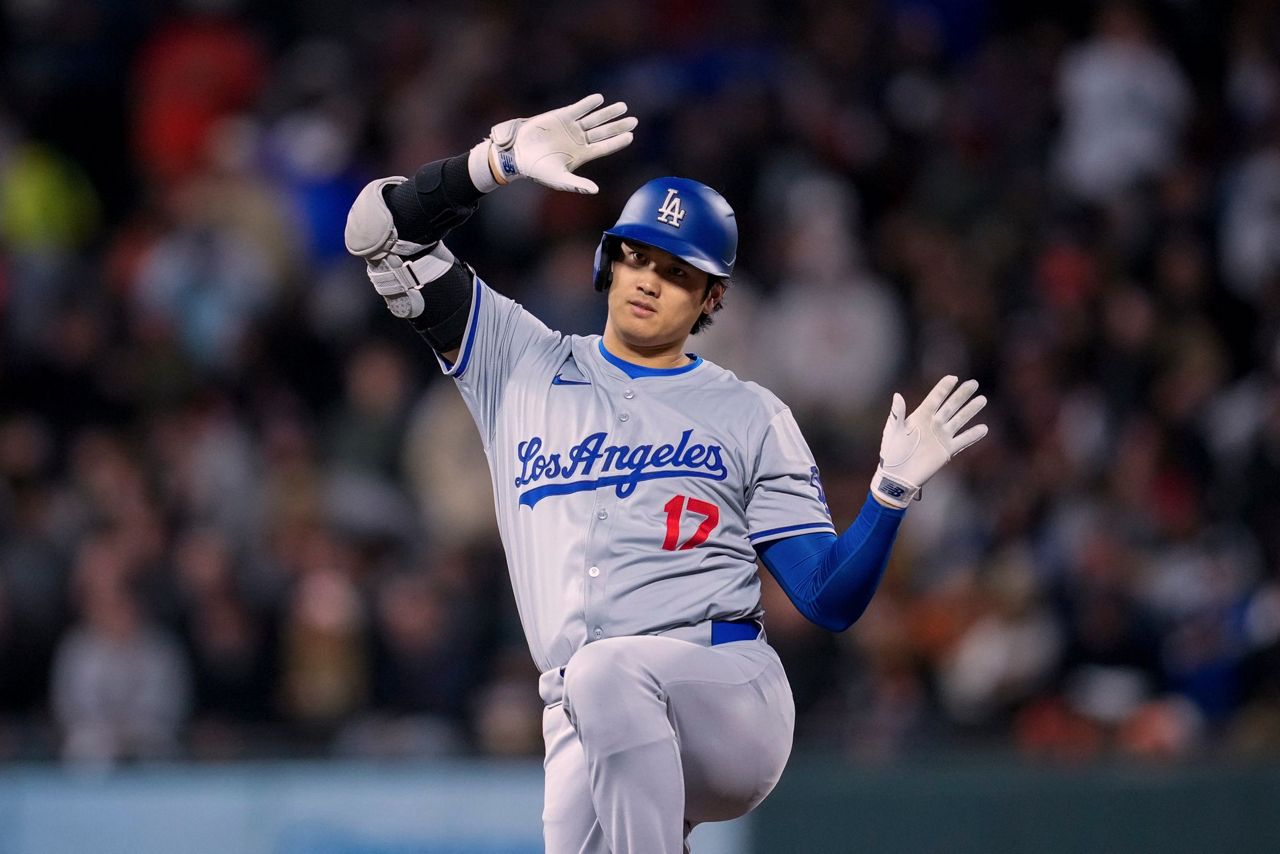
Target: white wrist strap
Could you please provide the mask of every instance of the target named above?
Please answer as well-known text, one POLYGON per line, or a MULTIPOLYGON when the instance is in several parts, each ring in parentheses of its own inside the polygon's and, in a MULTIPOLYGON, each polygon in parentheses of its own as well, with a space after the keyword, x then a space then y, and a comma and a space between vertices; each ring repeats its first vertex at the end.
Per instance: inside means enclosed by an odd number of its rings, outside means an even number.
POLYGON ((887 503, 900 508, 906 508, 914 498, 918 497, 921 492, 921 488, 894 477, 878 468, 871 485, 871 489, 876 495, 887 503))
POLYGON ((500 186, 494 177, 490 167, 489 153, 492 143, 486 138, 472 148, 468 157, 468 169, 470 178, 476 189, 483 193, 491 192, 500 186))

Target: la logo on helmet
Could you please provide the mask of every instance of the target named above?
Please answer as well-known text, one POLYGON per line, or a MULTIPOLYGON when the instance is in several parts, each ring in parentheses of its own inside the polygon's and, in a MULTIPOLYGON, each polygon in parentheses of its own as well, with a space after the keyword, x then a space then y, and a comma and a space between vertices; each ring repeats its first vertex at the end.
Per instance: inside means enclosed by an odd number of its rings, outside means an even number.
POLYGON ((667 189, 665 200, 659 209, 657 220, 675 227, 679 228, 686 213, 682 208, 677 189, 667 189))

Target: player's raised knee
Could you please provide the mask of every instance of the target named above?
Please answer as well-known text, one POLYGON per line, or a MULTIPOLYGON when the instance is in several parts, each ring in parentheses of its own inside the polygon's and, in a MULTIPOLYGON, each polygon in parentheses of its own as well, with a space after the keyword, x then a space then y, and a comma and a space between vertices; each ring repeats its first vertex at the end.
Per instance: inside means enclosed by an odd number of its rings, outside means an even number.
POLYGON ((626 695, 629 687, 639 684, 643 677, 637 668, 632 643, 635 638, 610 638, 586 645, 575 653, 565 668, 564 685, 565 696, 571 704, 606 704, 626 695))

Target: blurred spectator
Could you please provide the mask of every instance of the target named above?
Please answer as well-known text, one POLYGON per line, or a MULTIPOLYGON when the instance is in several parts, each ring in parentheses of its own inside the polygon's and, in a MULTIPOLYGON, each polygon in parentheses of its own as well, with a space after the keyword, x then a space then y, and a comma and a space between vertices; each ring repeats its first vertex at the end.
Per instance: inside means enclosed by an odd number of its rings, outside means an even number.
POLYGON ((295 581, 284 602, 280 630, 280 707, 285 717, 299 725, 307 735, 329 737, 348 716, 364 707, 368 700, 372 678, 369 661, 369 616, 356 582, 360 560, 351 545, 324 528, 314 528, 297 542, 295 581))
POLYGON ((268 255, 261 246, 244 240, 230 230, 205 221, 208 211, 197 186, 191 185, 174 191, 171 212, 175 227, 156 242, 140 266, 132 295, 134 322, 164 336, 173 338, 197 369, 216 375, 232 370, 240 357, 252 323, 265 312, 279 283, 273 278, 268 255))
POLYGON ((847 698, 838 717, 829 723, 841 736, 846 753, 862 761, 886 762, 901 754, 911 742, 920 740, 932 724, 925 663, 936 654, 937 638, 953 634, 947 618, 960 615, 960 608, 931 610, 923 602, 911 602, 909 580, 902 577, 904 566, 899 556, 891 559, 881 590, 858 623, 859 629, 842 637, 840 642, 854 653, 848 657, 845 692, 847 698))
POLYGON ((898 369, 906 332, 899 305, 887 288, 865 271, 855 236, 858 228, 855 194, 831 175, 791 175, 778 222, 784 257, 782 286, 765 312, 771 320, 762 327, 763 348, 775 362, 766 383, 788 390, 785 401, 804 417, 833 418, 843 425, 864 408, 892 399, 886 385, 898 369))
POLYGON ((240 589, 230 542, 215 528, 198 528, 187 531, 175 546, 175 565, 180 591, 181 625, 193 673, 196 715, 193 739, 198 753, 202 742, 219 742, 218 750, 232 749, 228 742, 235 742, 234 725, 260 723, 273 718, 272 691, 275 675, 277 637, 268 615, 256 612, 240 589))
POLYGON ((39 143, 4 140, 3 160, 4 170, 0 180, 0 233, 10 250, 26 254, 46 253, 52 255, 71 252, 88 241, 98 224, 99 204, 92 187, 75 164, 39 143))
POLYGON ((345 400, 329 426, 326 457, 339 467, 388 481, 396 475, 408 401, 408 376, 407 367, 400 353, 386 345, 371 343, 360 348, 352 354, 347 363, 345 400))
POLYGON ((445 586, 422 573, 393 575, 380 583, 376 592, 377 645, 375 650, 373 705, 381 714, 361 720, 343 736, 348 747, 364 755, 391 756, 430 756, 463 752, 468 743, 467 712, 472 691, 482 674, 468 642, 472 634, 466 624, 470 613, 445 586))
POLYGON ((496 678, 484 687, 478 695, 474 712, 477 742, 485 753, 498 756, 535 756, 543 753, 542 722, 545 710, 537 695, 537 675, 535 669, 527 666, 525 650, 510 646, 499 658, 496 678))
POLYGON ((427 390, 413 414, 405 447, 404 466, 410 478, 422 513, 428 540, 435 548, 452 549, 468 545, 483 537, 496 538, 496 517, 484 449, 473 420, 460 395, 446 383, 434 383, 427 390))
POLYGON ((82 619, 61 639, 53 665, 51 696, 53 711, 64 733, 62 755, 71 762, 105 766, 118 761, 170 758, 178 755, 181 730, 192 707, 190 667, 176 639, 153 623, 130 588, 128 558, 115 542, 99 537, 81 548, 75 572, 82 619))
POLYGON ((1109 0, 1101 6, 1094 36, 1085 44, 1067 53, 1061 63, 1059 89, 1063 118, 1057 167, 1068 191, 1081 200, 1105 204, 1143 180, 1153 178, 1174 163, 1180 139, 1190 116, 1193 101, 1186 77, 1156 37, 1140 6, 1131 0, 1109 0))
POLYGON ((341 237, 351 200, 364 183, 355 169, 360 123, 365 120, 366 104, 355 95, 349 81, 358 73, 352 61, 349 46, 335 41, 303 41, 278 60, 270 97, 281 114, 268 131, 268 147, 281 192, 296 216, 286 243, 304 252, 321 266, 347 257, 341 237))
POLYGON ((0 691, 0 707, 13 714, 30 714, 42 707, 48 684, 48 673, 56 643, 67 618, 67 557, 52 538, 47 491, 35 483, 18 488, 13 495, 13 511, 7 525, 11 535, 0 541, 0 653, 6 662, 0 669, 3 687, 0 691))
POLYGON ((8 317, 8 333, 20 348, 37 346, 45 327, 74 296, 76 279, 84 274, 77 269, 80 257, 77 253, 95 234, 101 213, 99 199, 80 168, 43 143, 16 139, 0 114, 0 240, 13 276, 9 294, 0 295, 0 307, 8 317))
POLYGON ((1048 686, 1063 645, 1058 624, 1044 602, 1038 601, 1039 592, 1026 550, 1011 548, 1007 554, 996 556, 987 575, 983 611, 949 651, 941 665, 939 679, 942 700, 949 715, 958 722, 971 725, 1000 720, 1048 686))
POLYGON ((1222 273, 1226 282, 1236 294, 1251 301, 1259 300, 1280 274, 1280 213, 1280 151, 1272 145, 1252 153, 1237 164, 1227 178, 1226 207, 1220 225, 1222 273))
POLYGON ((237 420, 228 400, 211 397, 177 411, 158 413, 150 421, 150 455, 157 470, 155 475, 166 502, 186 522, 213 525, 234 543, 244 545, 257 530, 260 495, 258 449, 244 424, 237 420))
MULTIPOLYGON (((156 29, 141 48, 134 67, 134 143, 139 162, 145 166, 148 174, 161 182, 177 181, 189 176, 203 165, 209 135, 219 119, 251 104, 263 85, 268 63, 256 38, 244 24, 232 18, 191 12, 156 29)), ((186 3, 187 8, 200 9, 200 3, 186 3)))

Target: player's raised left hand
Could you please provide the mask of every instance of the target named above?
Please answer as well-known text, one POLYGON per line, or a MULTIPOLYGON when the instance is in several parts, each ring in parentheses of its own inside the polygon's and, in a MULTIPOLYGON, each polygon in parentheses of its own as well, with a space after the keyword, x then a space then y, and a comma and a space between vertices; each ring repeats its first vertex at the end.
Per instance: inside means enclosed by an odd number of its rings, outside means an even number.
POLYGON ((880 464, 873 479, 871 489, 876 498, 887 505, 904 508, 919 494, 922 486, 954 456, 986 435, 989 430, 984 423, 959 432, 987 403, 985 396, 972 397, 978 386, 977 380, 968 380, 957 387, 958 377, 946 375, 934 388, 919 407, 907 417, 905 400, 899 393, 894 394, 891 410, 883 432, 880 464))
POLYGON ((522 177, 527 177, 552 189, 589 194, 598 193, 598 185, 572 173, 584 163, 616 152, 632 143, 636 117, 621 118, 627 110, 626 103, 618 102, 602 107, 604 96, 595 93, 574 104, 528 118, 513 119, 494 126, 491 131, 489 155, 491 168, 499 183, 508 183, 522 177))

